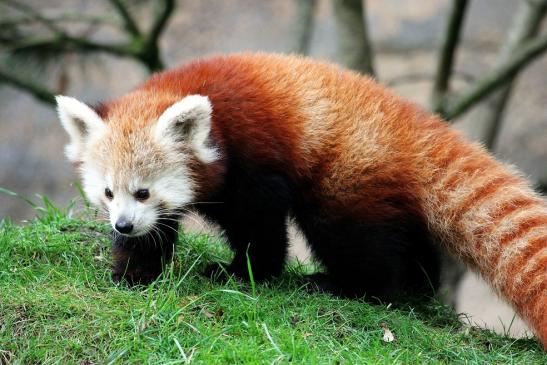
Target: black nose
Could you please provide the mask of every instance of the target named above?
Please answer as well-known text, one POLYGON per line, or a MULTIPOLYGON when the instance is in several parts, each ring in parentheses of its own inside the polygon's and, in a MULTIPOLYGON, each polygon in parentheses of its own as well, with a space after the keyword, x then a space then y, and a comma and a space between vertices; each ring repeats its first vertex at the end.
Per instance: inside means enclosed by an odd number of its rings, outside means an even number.
POLYGON ((128 234, 132 231, 134 226, 133 225, 132 223, 123 218, 119 218, 115 225, 115 229, 119 232, 123 234, 128 234))

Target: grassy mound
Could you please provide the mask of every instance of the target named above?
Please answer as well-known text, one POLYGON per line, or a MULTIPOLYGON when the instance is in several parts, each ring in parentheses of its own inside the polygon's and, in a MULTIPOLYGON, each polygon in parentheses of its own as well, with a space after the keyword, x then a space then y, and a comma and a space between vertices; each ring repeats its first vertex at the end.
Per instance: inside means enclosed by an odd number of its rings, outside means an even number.
POLYGON ((40 218, 20 227, 4 220, 0 225, 0 363, 157 363, 165 364, 188 363, 285 363, 328 364, 399 363, 403 364, 446 363, 498 363, 545 364, 547 357, 535 340, 513 340, 485 331, 462 327, 453 312, 434 301, 412 307, 395 308, 389 305, 370 305, 357 300, 344 300, 324 294, 310 294, 301 288, 299 276, 306 267, 291 264, 281 279, 271 283, 251 285, 235 281, 222 285, 213 283, 200 275, 200 271, 210 261, 229 258, 227 250, 212 237, 181 234, 175 262, 164 276, 148 287, 128 288, 110 281, 108 227, 89 221, 71 219, 61 212, 52 209, 40 218), (395 341, 384 342, 382 323, 395 335, 395 341))

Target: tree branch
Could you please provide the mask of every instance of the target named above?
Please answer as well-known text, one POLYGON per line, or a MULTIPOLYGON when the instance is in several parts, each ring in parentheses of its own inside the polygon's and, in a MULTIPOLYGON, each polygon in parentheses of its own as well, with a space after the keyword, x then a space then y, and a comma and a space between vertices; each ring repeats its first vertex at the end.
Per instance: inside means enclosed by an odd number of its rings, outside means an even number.
POLYGON ((170 17, 174 11, 175 7, 175 0, 162 0, 161 2, 162 4, 157 13, 147 40, 149 42, 157 42, 157 41, 164 30, 167 24, 170 17))
POLYGON ((153 3, 160 4, 150 30, 146 35, 141 34, 139 28, 130 14, 127 8, 121 0, 108 0, 116 9, 124 22, 124 27, 129 34, 131 39, 127 43, 115 44, 107 44, 94 41, 84 36, 78 37, 70 35, 52 21, 36 13, 31 9, 12 0, 1 0, 8 2, 21 11, 36 20, 49 25, 54 34, 52 38, 41 38, 13 39, 12 42, 2 40, 3 45, 7 46, 9 52, 16 52, 47 51, 56 53, 69 52, 102 52, 117 56, 133 58, 146 66, 149 71, 153 72, 165 68, 160 56, 158 41, 167 24, 167 23, 175 8, 175 0, 158 0, 153 3))
MULTIPOLYGON (((40 38, 14 39, 12 43, 5 40, 1 40, 2 45, 7 46, 9 52, 20 52, 36 50, 46 50, 56 52, 85 51, 96 51, 108 53, 118 56, 136 57, 140 51, 135 47, 135 41, 128 44, 105 44, 96 42, 84 37, 77 37, 71 36, 61 28, 51 19, 46 18, 29 7, 16 1, 10 0, 3 0, 9 5, 27 15, 31 18, 47 26, 53 33, 53 37, 49 38, 40 38)), ((123 5, 117 0, 112 0, 124 9, 123 5)))
MULTIPOLYGON (((500 51, 497 62, 497 66, 509 60, 512 56, 514 51, 527 41, 535 37, 539 29, 541 22, 545 15, 547 10, 547 0, 542 0, 538 1, 521 1, 520 5, 517 11, 512 25, 508 32, 507 38, 500 51)), ((483 110, 478 114, 477 121, 480 121, 475 128, 480 130, 480 136, 486 147, 492 149, 496 142, 500 130, 504 112, 511 93, 512 88, 516 75, 509 79, 505 85, 488 98, 489 103, 492 107, 483 110)))
POLYGON ((545 196, 547 196, 547 183, 540 183, 539 185, 538 183, 537 189, 539 193, 545 196))
MULTIPOLYGON (((384 84, 389 87, 419 82, 424 82, 429 81, 435 77, 434 73, 420 72, 410 73, 385 79, 383 81, 384 84)), ((454 71, 451 78, 456 78, 469 84, 473 83, 477 78, 473 75, 469 73, 464 72, 460 72, 454 71)))
POLYGON ((447 92, 449 87, 449 83, 452 73, 455 54, 459 43, 461 31, 467 8, 468 0, 453 0, 448 22, 444 34, 444 38, 442 42, 442 48, 437 61, 437 69, 432 92, 431 103, 432 110, 437 112, 441 110, 447 92))
POLYGON ((108 0, 118 13, 124 24, 124 27, 129 34, 133 37, 140 37, 141 33, 136 23, 126 7, 125 6, 122 1, 118 0, 108 0))
POLYGON ((343 59, 343 63, 348 67, 370 75, 374 77, 373 54, 371 44, 368 35, 368 29, 366 13, 366 2, 359 0, 334 0, 333 3, 336 22, 336 27, 338 35, 338 42, 339 52, 343 59))
MULTIPOLYGON (((154 72, 165 68, 164 64, 161 58, 159 46, 158 42, 159 38, 165 29, 169 19, 173 13, 175 8, 175 0, 162 0, 161 4, 156 13, 156 15, 149 33, 145 35, 142 42, 137 42, 138 52, 137 58, 147 67, 150 72, 154 72)), ((159 0, 156 4, 161 2, 159 0)))
POLYGON ((309 53, 310 43, 314 25, 314 18, 317 1, 315 0, 296 0, 297 12, 294 23, 294 43, 291 48, 291 52, 305 55, 309 53))
MULTIPOLYGON (((92 15, 74 14, 62 14, 54 17, 49 17, 43 16, 43 20, 44 19, 52 23, 69 22, 84 23, 88 23, 112 26, 120 25, 114 19, 107 17, 96 16, 92 15)), ((33 18, 28 15, 23 15, 18 17, 11 17, 8 19, 4 19, 0 20, 0 27, 7 26, 16 26, 22 24, 36 22, 37 20, 33 18)))
POLYGON ((449 120, 453 119, 464 113, 471 107, 479 102, 509 80, 525 66, 531 62, 537 57, 547 50, 547 35, 530 41, 520 47, 509 60, 497 68, 481 79, 466 92, 459 96, 444 109, 443 117, 449 120))
POLYGON ((38 50, 45 50, 62 53, 63 52, 67 52, 82 51, 80 52, 96 51, 103 52, 118 56, 131 57, 135 57, 137 51, 129 45, 123 44, 104 44, 91 41, 86 38, 73 37, 63 34, 53 38, 18 40, 12 44, 5 42, 4 43, 8 50, 13 53, 38 50))
POLYGON ((26 15, 32 19, 41 23, 48 28, 54 33, 57 34, 62 33, 62 30, 53 22, 49 19, 45 18, 31 7, 13 0, 1 0, 6 3, 11 7, 26 15))
MULTIPOLYGON (((163 63, 160 57, 159 40, 175 7, 175 0, 158 0, 155 4, 162 4, 157 12, 150 30, 146 35, 141 34, 138 26, 122 0, 108 0, 118 12, 124 23, 124 28, 131 38, 127 43, 110 44, 95 41, 86 36, 72 36, 63 28, 58 25, 56 19, 44 17, 31 8, 14 0, 0 0, 22 13, 23 17, 17 18, 24 22, 28 20, 43 24, 53 33, 49 36, 11 37, 0 38, 0 43, 8 53, 14 54, 27 52, 27 54, 34 53, 42 57, 46 53, 60 54, 68 52, 80 53, 91 52, 102 52, 114 56, 131 58, 146 66, 149 71, 155 71, 163 68, 163 63)), ((29 93, 42 102, 54 104, 54 92, 33 80, 29 80, 21 77, 16 73, 0 69, 0 83, 6 83, 29 93)))
POLYGON ((11 85, 17 88, 27 92, 40 101, 45 103, 55 105, 55 93, 44 86, 37 83, 33 81, 24 79, 14 75, 6 72, 0 69, 0 81, 11 85))

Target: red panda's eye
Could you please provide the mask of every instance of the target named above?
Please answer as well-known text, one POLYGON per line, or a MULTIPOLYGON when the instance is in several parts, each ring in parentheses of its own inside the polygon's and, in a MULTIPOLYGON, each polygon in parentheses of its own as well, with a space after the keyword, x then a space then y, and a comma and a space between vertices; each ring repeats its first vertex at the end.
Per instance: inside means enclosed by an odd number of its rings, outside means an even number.
POLYGON ((109 188, 105 188, 105 196, 110 200, 114 199, 113 198, 113 193, 109 188))
POLYGON ((149 198, 150 194, 148 189, 138 189, 134 194, 134 196, 137 200, 142 201, 143 201, 149 198))

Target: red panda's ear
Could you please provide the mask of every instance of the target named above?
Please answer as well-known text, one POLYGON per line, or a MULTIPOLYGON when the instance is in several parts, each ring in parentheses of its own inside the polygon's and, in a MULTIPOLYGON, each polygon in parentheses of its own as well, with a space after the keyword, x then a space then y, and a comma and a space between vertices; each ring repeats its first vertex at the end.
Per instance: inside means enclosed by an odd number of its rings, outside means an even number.
POLYGON ((90 107, 74 98, 60 95, 56 97, 58 114, 62 125, 69 135, 70 139, 69 143, 65 148, 65 152, 70 161, 76 163, 80 161, 83 147, 86 140, 90 135, 105 129, 105 124, 96 112, 90 107))
POLYGON ((164 143, 169 140, 174 143, 183 142, 190 144, 197 156, 202 162, 207 163, 212 162, 218 158, 216 149, 208 145, 208 141, 211 129, 211 122, 212 106, 207 96, 198 95, 189 95, 167 108, 159 118, 154 128, 154 135, 157 140, 164 143))

